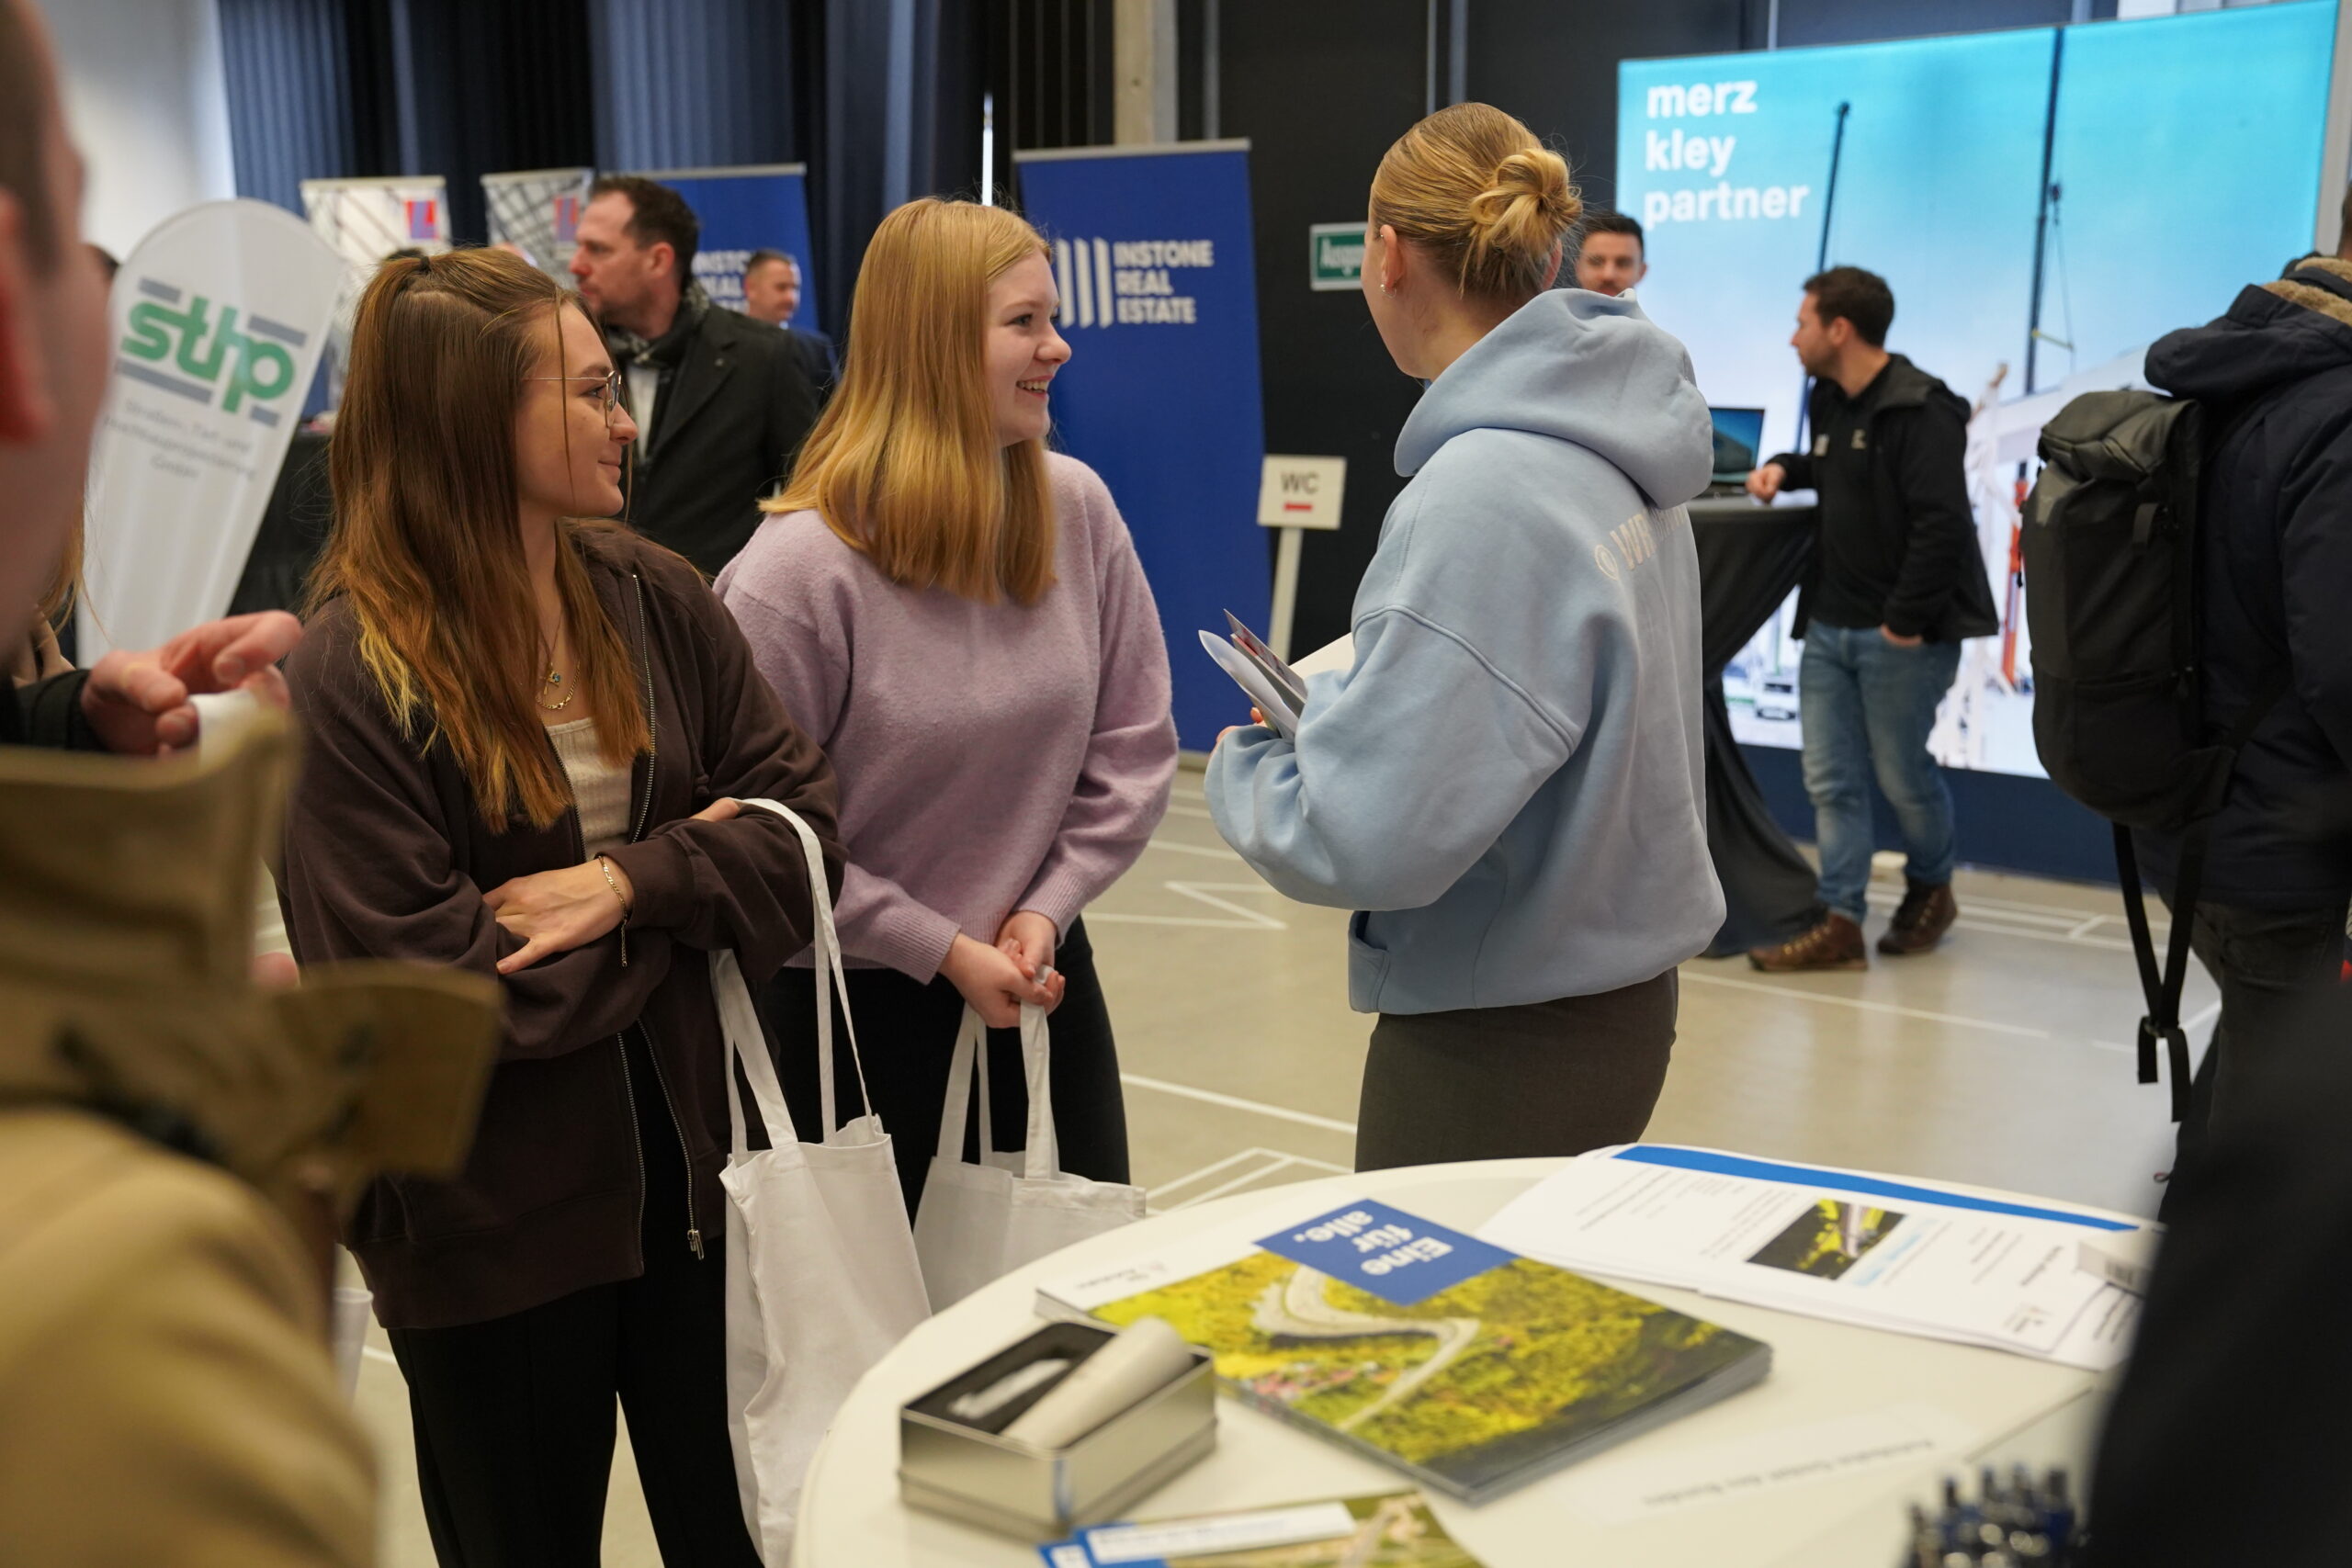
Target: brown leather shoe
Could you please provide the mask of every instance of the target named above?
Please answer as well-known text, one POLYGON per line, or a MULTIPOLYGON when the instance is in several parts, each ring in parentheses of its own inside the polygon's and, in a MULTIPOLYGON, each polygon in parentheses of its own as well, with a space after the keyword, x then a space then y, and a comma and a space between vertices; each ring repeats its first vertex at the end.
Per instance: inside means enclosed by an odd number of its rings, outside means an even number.
POLYGON ((1784 943, 1751 951, 1747 956, 1754 968, 1770 973, 1868 969, 1869 962, 1863 931, 1854 920, 1832 912, 1821 923, 1784 943))
POLYGON ((1903 956, 1927 953, 1936 947, 1956 920, 1958 908, 1950 886, 1907 883, 1905 896, 1876 946, 1881 953, 1892 956, 1903 956))

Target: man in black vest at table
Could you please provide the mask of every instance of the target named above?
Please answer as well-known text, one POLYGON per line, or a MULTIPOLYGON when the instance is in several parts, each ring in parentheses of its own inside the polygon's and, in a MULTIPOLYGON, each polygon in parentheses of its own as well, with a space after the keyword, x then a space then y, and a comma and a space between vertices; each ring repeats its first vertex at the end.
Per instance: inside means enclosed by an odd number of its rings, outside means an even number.
POLYGON ((691 273, 699 237, 699 220, 677 191, 642 176, 606 175, 594 182, 579 220, 571 272, 605 333, 625 383, 625 398, 640 429, 628 492, 628 520, 639 531, 684 556, 713 578, 746 542, 762 518, 757 504, 784 477, 818 414, 818 394, 787 335, 774 327, 714 305, 691 273))

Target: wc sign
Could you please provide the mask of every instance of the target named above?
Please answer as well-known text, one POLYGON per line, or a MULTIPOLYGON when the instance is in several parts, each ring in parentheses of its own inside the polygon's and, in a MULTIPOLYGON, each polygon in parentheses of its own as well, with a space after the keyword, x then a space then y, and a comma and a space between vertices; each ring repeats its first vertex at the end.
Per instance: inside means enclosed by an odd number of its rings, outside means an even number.
POLYGON ((1339 527, 1347 462, 1343 457, 1309 457, 1270 455, 1264 457, 1258 522, 1264 527, 1334 530, 1339 527))

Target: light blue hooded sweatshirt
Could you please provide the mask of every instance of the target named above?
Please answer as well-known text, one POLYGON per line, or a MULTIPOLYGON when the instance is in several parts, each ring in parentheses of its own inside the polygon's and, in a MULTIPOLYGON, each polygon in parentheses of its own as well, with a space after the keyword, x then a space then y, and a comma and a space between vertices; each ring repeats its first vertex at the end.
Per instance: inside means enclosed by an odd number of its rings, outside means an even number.
POLYGON ((1219 832, 1277 890, 1306 903, 1351 908, 1350 1002, 1355 1010, 1405 1014, 1517 1005, 1604 992, 1650 979, 1704 949, 1724 917, 1705 840, 1700 583, 1685 503, 1702 492, 1713 473, 1712 425, 1684 349, 1627 300, 1580 290, 1545 290, 1475 344, 1428 388, 1397 439, 1396 467, 1411 480, 1391 506, 1352 609, 1353 668, 1312 678, 1295 745, 1255 726, 1227 737, 1207 767, 1207 798, 1219 832))

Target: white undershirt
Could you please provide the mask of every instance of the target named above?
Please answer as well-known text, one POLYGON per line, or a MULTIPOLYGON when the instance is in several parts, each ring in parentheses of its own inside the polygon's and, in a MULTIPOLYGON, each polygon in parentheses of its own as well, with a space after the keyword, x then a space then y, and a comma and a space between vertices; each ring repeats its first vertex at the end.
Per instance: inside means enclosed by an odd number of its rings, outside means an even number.
POLYGON ((641 450, 645 438, 652 432, 655 402, 660 389, 661 367, 631 363, 626 369, 632 416, 640 432, 639 443, 641 450))
POLYGON ((573 789, 586 853, 592 858, 627 842, 632 788, 632 769, 629 765, 613 766, 601 757, 594 717, 548 727, 548 733, 573 789))

